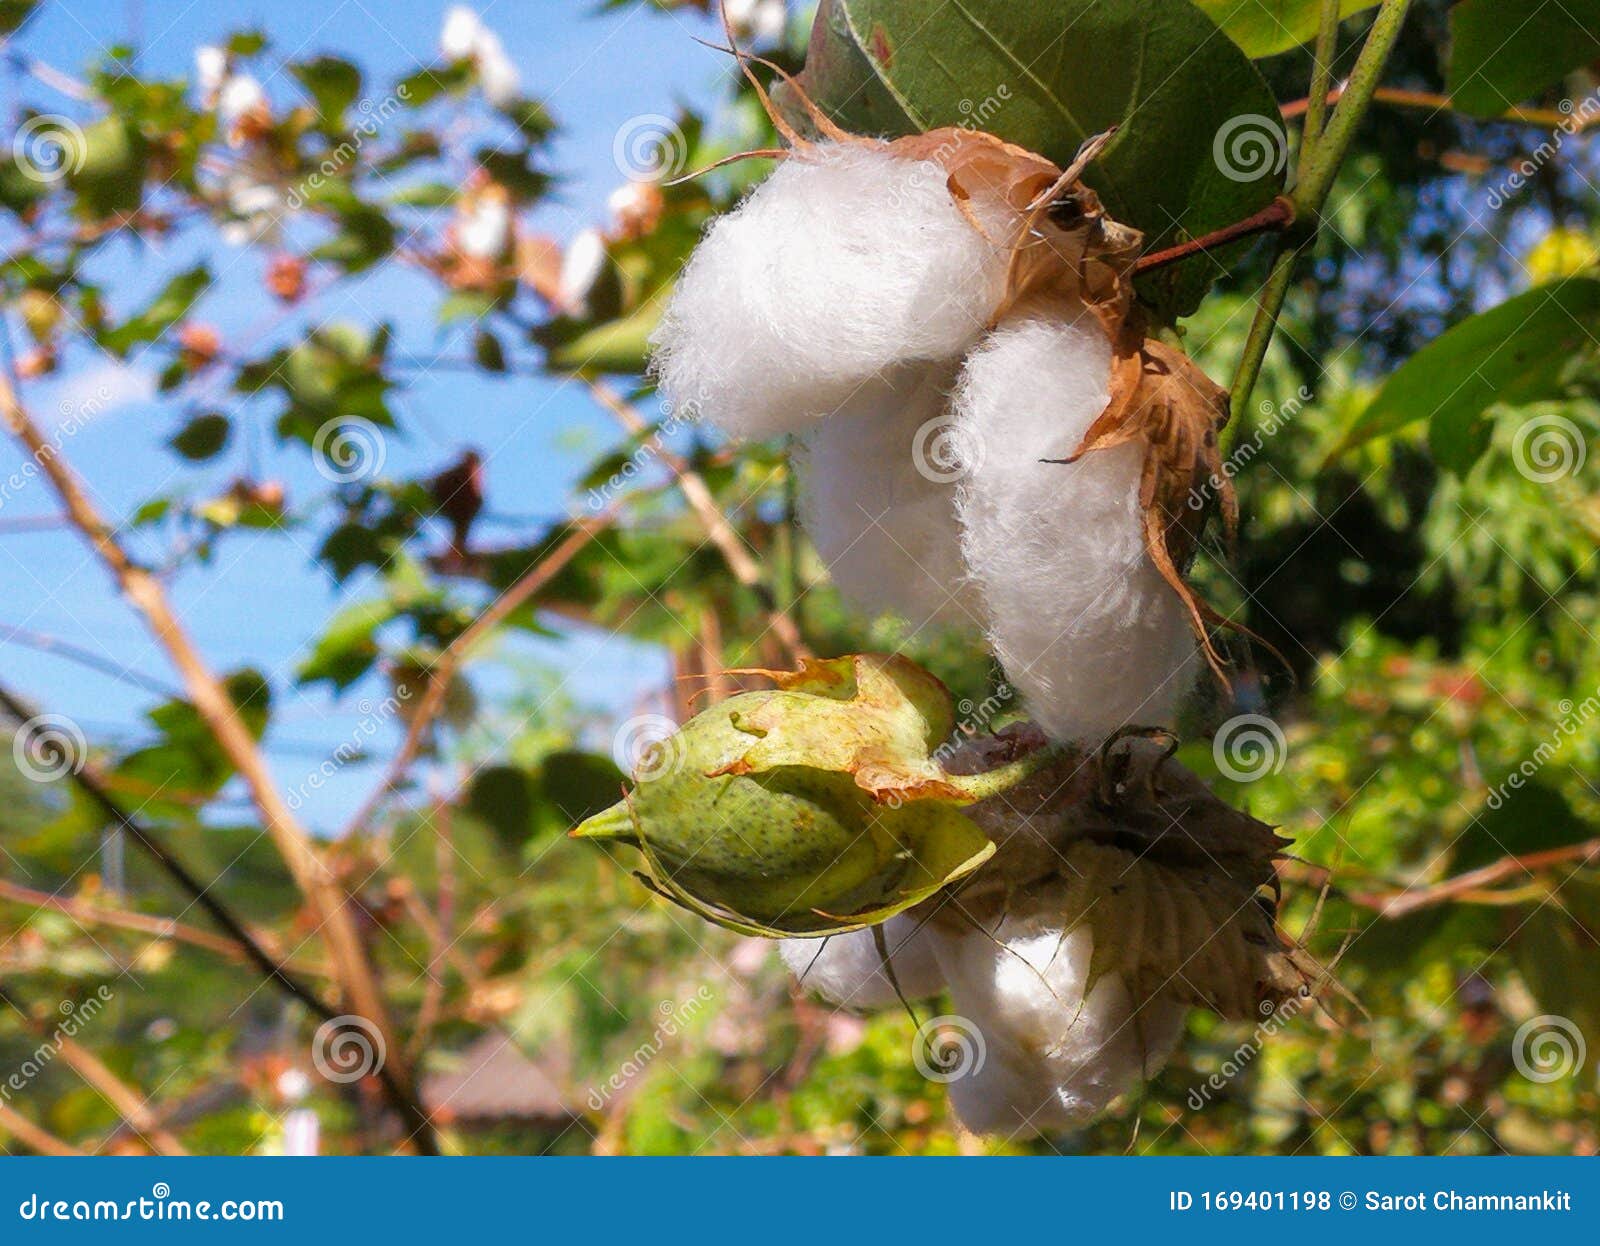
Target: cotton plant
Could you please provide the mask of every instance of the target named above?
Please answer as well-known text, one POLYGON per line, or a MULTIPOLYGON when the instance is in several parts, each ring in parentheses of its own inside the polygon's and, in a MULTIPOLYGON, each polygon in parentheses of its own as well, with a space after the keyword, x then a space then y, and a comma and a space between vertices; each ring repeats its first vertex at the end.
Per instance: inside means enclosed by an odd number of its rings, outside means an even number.
MULTIPOLYGON (((1144 234, 1110 212, 1085 178, 1115 135, 1089 136, 1066 165, 968 125, 884 138, 844 130, 787 76, 780 108, 749 75, 784 143, 776 168, 733 209, 712 221, 680 275, 653 337, 653 374, 667 400, 739 439, 789 439, 799 484, 799 519, 847 603, 979 639, 1021 697, 1033 725, 960 744, 948 693, 896 657, 859 655, 772 673, 777 693, 743 693, 693 718, 674 739, 672 764, 642 769, 624 800, 574 833, 638 848, 648 885, 716 923, 779 940, 782 959, 805 988, 841 1007, 877 1010, 946 995, 974 1045, 970 1067, 948 1080, 954 1112, 973 1131, 1014 1136, 1081 1126, 1162 1068, 1196 1007, 1239 1021, 1330 989, 1333 980, 1276 922, 1277 863, 1285 843, 1272 828, 1224 804, 1171 758, 1181 709, 1204 678, 1231 678, 1215 637, 1225 622, 1187 580, 1208 522, 1235 538, 1238 506, 1219 448, 1231 397, 1183 351, 1170 317, 1134 288, 1146 262, 1144 234)), ((1296 205, 1282 197, 1216 239, 1292 224, 1296 205)), ((1162 263, 1197 253, 1181 244, 1162 263)))

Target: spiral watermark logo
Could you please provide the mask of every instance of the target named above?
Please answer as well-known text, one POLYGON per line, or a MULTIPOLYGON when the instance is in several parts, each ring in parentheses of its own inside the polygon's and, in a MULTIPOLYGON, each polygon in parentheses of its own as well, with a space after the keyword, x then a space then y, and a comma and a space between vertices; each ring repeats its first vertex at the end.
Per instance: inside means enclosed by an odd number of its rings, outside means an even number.
POLYGON ((615 166, 626 177, 636 180, 663 180, 677 176, 687 165, 689 154, 688 140, 674 118, 659 114, 644 114, 630 119, 615 133, 612 151, 615 166))
POLYGON ((1517 470, 1530 481, 1545 484, 1576 474, 1586 462, 1587 448, 1583 433, 1575 423, 1559 414, 1545 414, 1529 420, 1519 428, 1513 439, 1512 458, 1517 470))
POLYGON ((86 142, 82 129, 68 118, 54 114, 42 114, 31 118, 21 125, 13 138, 12 149, 14 162, 23 174, 32 181, 49 184, 74 175, 83 167, 86 157, 86 142))
POLYGON ((981 466, 984 458, 983 440, 947 417, 937 416, 923 423, 915 432, 912 444, 912 459, 917 472, 926 479, 936 484, 951 484, 966 478, 981 466))
POLYGON ((1225 722, 1213 738, 1213 757, 1219 771, 1229 779, 1239 782, 1249 782, 1281 771, 1287 758, 1287 743, 1282 729, 1271 719, 1262 715, 1247 714, 1234 717, 1225 722))
POLYGON ((1232 117, 1218 129, 1213 142, 1213 159, 1218 169, 1229 179, 1238 182, 1251 182, 1283 171, 1287 164, 1288 146, 1286 133, 1278 120, 1262 114, 1249 113, 1232 117))
POLYGON ((1535 1083, 1551 1083, 1571 1076, 1582 1068, 1587 1056, 1585 1040, 1578 1026, 1568 1018, 1551 1014, 1545 1014, 1529 1019, 1520 1025, 1514 1036, 1512 1055, 1514 1066, 1523 1077, 1535 1083))
POLYGON ((22 723, 13 737, 12 748, 14 762, 20 773, 29 780, 40 783, 53 782, 81 769, 87 757, 87 742, 84 734, 74 721, 60 715, 46 714, 33 717, 22 723))
POLYGON ((913 1039, 913 1064, 928 1081, 947 1084, 978 1073, 985 1066, 987 1055, 986 1042, 980 1029, 970 1020, 957 1014, 934 1016, 919 1026, 913 1039))
POLYGON ((171 1189, 169 1184, 163 1181, 158 1181, 153 1184, 151 1192, 153 1197, 157 1199, 165 1199, 169 1197, 171 1193, 171 1189))
POLYGON ((343 1084, 356 1082, 380 1072, 386 1060, 386 1048, 383 1036, 377 1025, 365 1017, 353 1014, 346 1014, 329 1019, 320 1025, 313 1036, 312 1061, 318 1072, 328 1081, 343 1084))
POLYGON ((662 778, 675 772, 682 763, 684 748, 677 723, 663 715, 648 714, 632 717, 620 725, 613 741, 612 756, 618 767, 637 782, 662 778))
POLYGON ((364 417, 347 416, 325 422, 313 436, 312 449, 317 472, 325 478, 338 484, 351 483, 375 477, 381 471, 386 458, 386 441, 379 427, 364 417))

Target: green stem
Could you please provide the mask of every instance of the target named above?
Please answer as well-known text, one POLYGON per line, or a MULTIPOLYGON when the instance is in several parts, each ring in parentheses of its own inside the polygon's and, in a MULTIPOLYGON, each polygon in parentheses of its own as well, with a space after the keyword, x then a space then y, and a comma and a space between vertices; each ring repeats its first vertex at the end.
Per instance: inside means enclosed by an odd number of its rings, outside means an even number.
MULTIPOLYGON (((1294 263, 1315 237, 1321 211, 1361 121, 1370 106, 1384 67, 1401 31, 1412 0, 1383 0, 1341 97, 1324 126, 1321 113, 1326 109, 1326 82, 1319 91, 1315 79, 1307 119, 1308 134, 1302 145, 1295 186, 1289 198, 1295 209, 1296 228, 1281 238, 1268 278, 1258 296, 1256 312, 1232 383, 1230 417, 1240 420, 1250 400, 1290 284, 1294 263), (1311 111, 1322 100, 1313 132, 1311 111)), ((1323 56, 1333 37, 1328 33, 1330 3, 1325 3, 1318 40, 1316 78, 1324 74, 1332 55, 1323 56)))
POLYGON ((976 775, 946 775, 945 780, 976 801, 1003 793, 1065 755, 1065 750, 1059 745, 1039 749, 1016 761, 976 775))
POLYGON ((1316 145, 1325 121, 1332 78, 1332 70, 1337 48, 1337 33, 1340 22, 1341 0, 1322 0, 1319 29, 1314 50, 1314 62, 1301 141, 1301 160, 1304 161, 1306 152, 1316 145))

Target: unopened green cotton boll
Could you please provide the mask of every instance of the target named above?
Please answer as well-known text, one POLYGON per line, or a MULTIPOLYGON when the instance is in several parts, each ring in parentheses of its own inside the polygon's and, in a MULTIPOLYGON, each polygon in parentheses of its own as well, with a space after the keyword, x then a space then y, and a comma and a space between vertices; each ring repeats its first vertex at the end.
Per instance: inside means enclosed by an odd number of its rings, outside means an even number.
POLYGON ((938 994, 945 984, 934 950, 935 934, 918 919, 904 914, 892 917, 876 928, 858 930, 821 939, 785 939, 780 945, 782 960, 803 987, 838 1005, 862 1010, 893 1006, 902 996, 909 1001, 938 994))
POLYGON ((743 693, 699 713, 643 759, 625 800, 577 827, 574 836, 631 843, 644 857, 647 881, 669 897, 727 928, 768 936, 841 932, 870 925, 910 907, 979 867, 994 847, 959 807, 974 798, 963 780, 946 775, 932 755, 954 727, 949 692, 935 679, 904 659, 873 654, 805 663, 797 673, 770 673, 780 686, 775 690, 743 693))
POLYGON ((954 365, 906 365, 885 377, 864 382, 828 417, 805 434, 797 458, 801 520, 837 588, 850 604, 868 613, 895 613, 919 630, 931 626, 981 630, 982 608, 963 562, 955 506, 962 471, 947 403, 959 369, 954 365))
POLYGON ((955 401, 958 436, 973 448, 974 465, 962 487, 958 506, 966 564, 980 591, 993 650, 1039 725, 1055 739, 1099 743, 1124 726, 1172 726, 1179 702, 1193 685, 1200 666, 1183 601, 1161 575, 1147 553, 1139 495, 1144 447, 1138 440, 1090 452, 1074 464, 1044 461, 1069 457, 1109 400, 1111 350, 1097 317, 1078 307, 1052 303, 1027 306, 1001 324, 968 358, 955 401))
POLYGON ((963 1067, 953 1069, 948 1088, 953 1108, 966 1126, 976 1132, 1016 1137, 1078 1126, 1104 1110, 1118 1096, 1160 1071, 1181 1033, 1187 1009, 1175 1001, 1158 999, 1137 1008, 1123 979, 1114 973, 1091 974, 1095 934, 1088 922, 1063 930, 1061 914, 1068 906, 1057 888, 1045 887, 1015 897, 1014 908, 995 929, 940 930, 935 945, 939 963, 949 981, 953 1012, 965 1030, 963 1067))
POLYGON ((950 196, 947 170, 933 161, 907 159, 879 146, 821 142, 789 156, 737 209, 716 219, 686 265, 655 335, 653 368, 668 399, 738 436, 763 437, 801 430, 847 403, 862 383, 904 362, 956 360, 979 338, 1003 290, 1007 256, 1002 225, 983 235, 950 196))

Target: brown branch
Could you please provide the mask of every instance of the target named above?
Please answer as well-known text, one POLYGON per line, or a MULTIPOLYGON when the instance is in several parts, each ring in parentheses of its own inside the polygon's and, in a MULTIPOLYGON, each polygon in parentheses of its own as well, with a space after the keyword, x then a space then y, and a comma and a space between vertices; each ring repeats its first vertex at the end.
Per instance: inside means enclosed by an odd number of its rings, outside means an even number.
POLYGON ((129 556, 56 446, 47 441, 18 398, 13 375, 0 375, 0 416, 52 484, 74 526, 78 528, 171 659, 196 710, 247 787, 272 840, 311 907, 349 1009, 366 1017, 384 1036, 393 1082, 407 1091, 398 1107, 414 1120, 418 1148, 430 1153, 438 1149, 432 1130, 411 1087, 411 1076, 388 1014, 374 971, 361 942, 348 896, 312 846, 310 836, 277 789, 254 737, 243 723, 223 683, 209 667, 177 617, 159 580, 129 556))
MULTIPOLYGON (((1575 118, 1574 114, 1562 112, 1558 109, 1513 107, 1493 117, 1468 116, 1470 120, 1483 123, 1497 122, 1529 125, 1549 129, 1570 129, 1569 133, 1580 133, 1600 123, 1600 114, 1586 118, 1575 118)), ((1454 113, 1458 111, 1446 95, 1429 92, 1390 87, 1378 87, 1373 94, 1373 101, 1395 107, 1454 113)), ((1280 108, 1280 114, 1286 120, 1302 116, 1309 110, 1310 101, 1308 97, 1284 103, 1280 108)), ((1326 104, 1333 105, 1342 95, 1346 86, 1341 84, 1327 93, 1326 104)))
POLYGON ((84 1046, 19 1003, 8 987, 0 986, 0 1002, 16 1011, 27 1029, 54 1046, 55 1052, 85 1083, 98 1092, 126 1123, 158 1153, 169 1156, 180 1156, 189 1154, 179 1141, 162 1126, 145 1098, 84 1046))
MULTIPOLYGON (((705 530, 708 538, 717 548, 737 580, 756 596, 768 617, 770 628, 796 662, 811 655, 797 624, 781 605, 763 577, 757 564, 730 521, 721 510, 704 478, 681 459, 663 448, 660 455, 705 530)), ((631 436, 646 432, 648 424, 630 404, 604 381, 587 379, 586 383, 597 401, 609 411, 631 436)))
MULTIPOLYGON (((169 918, 140 913, 95 903, 86 899, 64 897, 0 880, 0 900, 61 913, 82 924, 95 924, 149 935, 156 939, 180 942, 212 952, 238 962, 261 964, 245 944, 169 918)), ((325 977, 329 972, 326 967, 298 961, 283 961, 282 969, 325 977)), ((252 938, 263 945, 265 955, 269 955, 263 935, 257 934, 252 938)))
POLYGON ((447 693, 465 658, 478 643, 551 581, 574 557, 611 523, 616 511, 615 506, 597 517, 577 522, 573 531, 499 596, 446 648, 430 667, 427 685, 413 715, 409 720, 403 741, 378 784, 346 824, 345 838, 364 830, 387 795, 400 785, 419 751, 429 726, 445 705, 447 693))
POLYGON ((1263 232, 1287 229, 1295 221, 1295 211, 1288 197, 1280 195, 1264 208, 1248 217, 1210 233, 1141 257, 1134 263, 1133 272, 1139 275, 1263 232))
POLYGON ((0 1102, 0 1130, 6 1131, 37 1154, 57 1157, 82 1156, 84 1152, 52 1134, 3 1102, 0 1102))
POLYGON ((1509 855, 1486 865, 1425 887, 1404 889, 1388 892, 1363 892, 1349 895, 1351 901, 1389 918, 1401 917, 1414 911, 1453 899, 1468 899, 1480 903, 1485 902, 1484 888, 1558 864, 1575 863, 1581 868, 1600 859, 1600 837, 1584 842, 1522 855, 1509 855))

